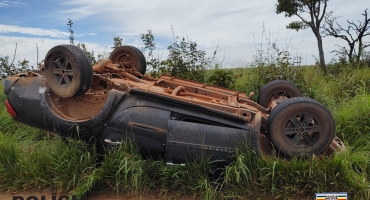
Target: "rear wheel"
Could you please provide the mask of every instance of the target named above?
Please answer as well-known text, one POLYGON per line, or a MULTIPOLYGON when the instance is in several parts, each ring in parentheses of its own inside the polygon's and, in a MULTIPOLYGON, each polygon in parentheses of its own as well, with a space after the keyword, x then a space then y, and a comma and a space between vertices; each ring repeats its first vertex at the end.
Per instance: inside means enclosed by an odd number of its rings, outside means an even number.
POLYGON ((315 154, 319 154, 323 153, 325 149, 329 147, 335 135, 335 127, 333 118, 330 112, 320 103, 312 99, 301 97, 292 98, 282 102, 276 108, 272 110, 268 119, 268 132, 274 145, 281 154, 288 156, 294 156, 315 154))
POLYGON ((44 76, 51 90, 56 94, 63 98, 75 97, 83 94, 89 89, 92 83, 93 77, 91 62, 83 51, 79 48, 75 46, 71 45, 61 45, 51 48, 45 57, 44 66, 44 76))
POLYGON ((303 95, 302 94, 298 87, 292 83, 288 81, 282 80, 276 80, 268 83, 262 87, 258 95, 258 97, 257 102, 261 105, 266 108, 268 108, 271 102, 272 101, 279 98, 284 97, 289 98, 296 97, 300 97, 303 95))
POLYGON ((129 65, 134 66, 137 71, 144 75, 146 71, 146 61, 145 57, 141 51, 137 48, 132 46, 126 45, 124 46, 116 47, 112 52, 109 57, 110 60, 114 63, 122 62, 125 65, 129 65))

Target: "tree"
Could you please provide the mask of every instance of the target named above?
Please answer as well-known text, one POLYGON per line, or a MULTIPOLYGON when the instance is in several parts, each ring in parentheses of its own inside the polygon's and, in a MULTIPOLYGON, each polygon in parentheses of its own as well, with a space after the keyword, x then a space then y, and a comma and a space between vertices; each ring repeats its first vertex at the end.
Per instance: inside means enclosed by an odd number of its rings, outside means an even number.
POLYGON ((2 79, 14 74, 23 73, 29 70, 29 61, 25 59, 21 60, 23 61, 18 61, 18 64, 16 65, 12 62, 13 63, 9 63, 9 56, 3 56, 5 57, 0 56, 0 79, 2 79))
POLYGON ((154 42, 154 37, 152 33, 152 30, 148 29, 146 34, 141 34, 141 38, 144 44, 144 50, 148 49, 149 51, 149 56, 150 58, 153 54, 153 52, 155 49, 156 44, 154 42))
POLYGON ((284 13, 286 18, 287 17, 297 16, 301 21, 294 21, 287 25, 287 29, 293 29, 297 31, 302 29, 311 28, 316 37, 318 46, 319 54, 320 66, 326 74, 326 70, 325 61, 323 47, 322 37, 320 33, 320 29, 321 23, 326 15, 327 3, 328 0, 278 0, 276 7, 276 13, 279 14, 284 13), (308 14, 308 17, 305 17, 305 15, 308 14))
POLYGON ((151 76, 154 77, 158 77, 160 73, 160 69, 161 63, 160 58, 155 58, 153 54, 154 49, 155 51, 156 45, 154 42, 154 37, 152 31, 153 30, 148 29, 146 34, 141 34, 141 39, 144 45, 144 48, 141 50, 144 52, 147 50, 149 50, 147 58, 147 65, 151 67, 151 76))
POLYGON ((323 28, 324 28, 324 35, 331 36, 345 40, 347 42, 348 48, 342 46, 336 45, 341 49, 333 51, 338 54, 347 56, 349 61, 350 62, 359 61, 363 55, 364 49, 370 46, 370 42, 364 42, 364 37, 369 36, 370 32, 366 32, 370 29, 370 19, 367 15, 367 10, 366 8, 363 14, 365 20, 362 22, 358 20, 358 25, 353 21, 347 20, 347 27, 343 28, 336 20, 340 17, 333 16, 333 12, 329 13, 325 18, 326 23, 323 28), (355 46, 358 42, 357 49, 357 54, 355 46))
POLYGON ((97 63, 97 62, 94 55, 94 51, 87 51, 86 45, 84 43, 80 43, 76 45, 78 46, 78 47, 85 52, 88 57, 91 61, 91 64, 94 65, 97 63))
MULTIPOLYGON (((15 51, 13 59, 11 63, 9 63, 9 56, 4 56, 0 55, 0 79, 2 79, 14 74, 23 73, 29 70, 29 61, 25 59, 21 60, 23 61, 18 61, 17 67, 15 64, 14 66, 14 61, 16 56, 17 48, 17 43, 16 46, 15 51)), ((31 68, 33 69, 32 65, 31 68)))
MULTIPOLYGON (((88 57, 91 61, 91 64, 96 64, 96 60, 94 56, 94 51, 88 52, 90 51, 87 51, 86 45, 82 43, 78 43, 80 44, 75 45, 85 52, 88 57)), ((68 21, 67 25, 69 26, 68 30, 70 31, 70 44, 73 45, 74 45, 74 36, 73 38, 74 32, 72 28, 73 23, 71 19, 69 18, 68 17, 68 21)))
POLYGON ((167 59, 163 60, 159 58, 154 56, 153 52, 157 46, 154 42, 154 37, 152 33, 152 30, 148 29, 146 34, 141 34, 141 39, 144 45, 143 51, 149 50, 148 56, 148 60, 147 64, 152 67, 153 70, 150 75, 154 77, 158 77, 162 74, 169 74, 176 77, 194 80, 201 82, 205 82, 205 71, 210 62, 210 58, 206 57, 205 51, 197 49, 197 43, 190 40, 184 37, 182 37, 180 42, 178 41, 179 37, 175 37, 173 29, 172 27, 173 38, 174 40, 172 44, 167 47, 169 53, 167 59))
POLYGON ((122 43, 123 39, 117 36, 115 36, 113 37, 114 45, 112 48, 113 49, 117 47, 123 46, 122 45, 122 43))
POLYGON ((74 38, 73 34, 74 36, 74 32, 72 28, 73 23, 71 19, 68 18, 68 23, 66 24, 70 27, 68 29, 70 33, 69 40, 70 38, 70 44, 73 45, 74 45, 74 38))
POLYGON ((167 67, 166 69, 170 74, 170 75, 178 77, 197 81, 204 82, 205 75, 205 71, 210 62, 210 58, 207 58, 205 51, 197 49, 197 43, 190 40, 184 37, 183 36, 179 44, 177 40, 180 37, 176 37, 171 45, 168 46, 169 54, 167 59, 165 63, 167 67))

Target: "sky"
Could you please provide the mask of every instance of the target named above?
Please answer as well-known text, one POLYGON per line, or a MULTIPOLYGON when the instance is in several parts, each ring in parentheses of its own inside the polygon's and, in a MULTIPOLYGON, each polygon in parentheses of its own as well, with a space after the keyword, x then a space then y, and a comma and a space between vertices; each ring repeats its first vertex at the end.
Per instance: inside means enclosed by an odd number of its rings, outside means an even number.
MULTIPOLYGON (((48 50, 57 45, 69 43, 68 19, 72 19, 75 43, 84 43, 89 51, 94 51, 96 55, 103 52, 110 52, 113 45, 113 37, 117 36, 123 39, 123 45, 133 45, 140 49, 144 46, 140 38, 140 34, 145 34, 148 29, 152 30, 156 47, 154 55, 159 58, 165 59, 168 55, 167 46, 173 42, 173 36, 185 37, 198 44, 198 49, 206 51, 210 57, 217 48, 215 61, 225 67, 241 67, 248 66, 254 61, 257 51, 262 49, 266 56, 271 51, 267 47, 266 43, 275 43, 280 50, 289 50, 291 55, 301 57, 301 65, 314 64, 318 57, 317 42, 315 37, 310 29, 297 31, 284 28, 288 23, 299 18, 287 18, 282 14, 278 15, 275 11, 276 0, 181 0, 117 0, 113 1, 91 0, 65 0, 61 1, 51 0, 0 0, 0 56, 8 56, 12 59, 16 50, 15 62, 25 59, 29 60, 31 66, 36 66, 37 60, 42 61, 48 50)), ((368 0, 330 0, 328 4, 328 10, 335 10, 336 16, 341 16, 339 22, 345 24, 345 20, 364 20, 362 15, 366 5, 370 5, 368 0)), ((326 36, 323 41, 326 63, 336 56, 330 52, 338 48, 336 44, 345 45, 342 40, 326 36)))

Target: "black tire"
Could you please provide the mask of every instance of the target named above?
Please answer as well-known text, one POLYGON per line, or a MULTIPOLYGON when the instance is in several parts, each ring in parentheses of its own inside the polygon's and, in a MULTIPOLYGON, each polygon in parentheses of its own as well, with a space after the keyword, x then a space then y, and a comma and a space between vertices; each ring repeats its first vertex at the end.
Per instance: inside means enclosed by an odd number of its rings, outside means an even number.
POLYGON ((267 126, 270 137, 274 145, 280 153, 286 156, 296 156, 316 154, 321 154, 327 149, 334 139, 335 133, 335 126, 333 118, 330 112, 320 103, 312 99, 301 97, 294 97, 296 98, 291 98, 277 105, 275 109, 272 110, 269 117, 267 126))
POLYGON ((146 71, 146 61, 145 57, 141 51, 137 48, 132 46, 126 45, 124 46, 116 47, 111 53, 109 57, 109 58, 113 63, 122 62, 128 61, 131 62, 137 71, 144 75, 146 71))
POLYGON ((262 87, 258 95, 257 102, 262 106, 266 108, 269 106, 271 101, 277 98, 279 98, 279 96, 285 96, 288 98, 297 97, 301 97, 302 93, 298 87, 292 83, 288 81, 282 80, 276 80, 268 83, 262 87))
POLYGON ((93 73, 91 64, 91 60, 87 56, 81 49, 76 46, 70 45, 60 45, 54 47, 50 49, 45 58, 44 65, 44 76, 51 90, 56 94, 63 98, 68 98, 72 97, 79 96, 87 92, 90 87, 92 83, 93 77, 93 73))

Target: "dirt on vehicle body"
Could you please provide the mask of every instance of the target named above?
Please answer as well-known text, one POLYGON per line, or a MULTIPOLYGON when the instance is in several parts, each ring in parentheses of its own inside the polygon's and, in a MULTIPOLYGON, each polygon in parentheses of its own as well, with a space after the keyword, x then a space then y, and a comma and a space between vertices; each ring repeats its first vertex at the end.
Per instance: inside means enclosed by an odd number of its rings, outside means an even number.
POLYGON ((76 47, 67 45, 52 48, 46 56, 43 70, 9 77, 4 83, 4 92, 8 95, 7 106, 9 113, 13 112, 13 119, 40 128, 56 131, 63 135, 69 135, 72 127, 78 126, 87 139, 96 138, 106 146, 119 145, 128 138, 135 140, 143 153, 155 157, 161 157, 170 162, 180 162, 194 157, 202 152, 214 159, 222 158, 227 159, 241 141, 249 145, 260 154, 273 154, 273 149, 285 156, 320 154, 330 154, 339 149, 343 149, 345 145, 334 135, 335 127, 333 119, 329 111, 317 101, 304 97, 296 86, 287 81, 279 80, 266 84, 258 94, 258 103, 252 100, 253 92, 249 94, 165 75, 157 79, 144 75, 146 68, 145 58, 139 50, 130 46, 117 47, 108 59, 100 60, 95 66, 91 66, 86 55, 76 47), (30 102, 35 108, 27 108, 26 102, 30 102), (34 120, 35 115, 45 120, 34 120))

